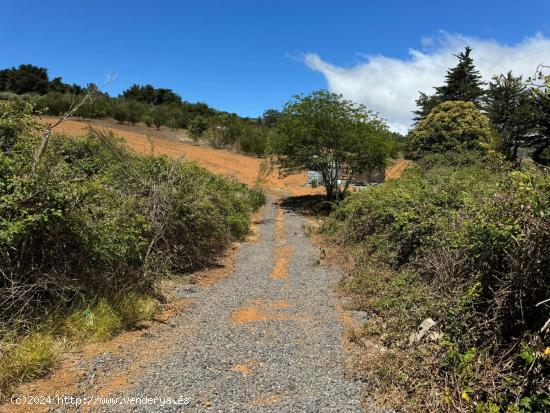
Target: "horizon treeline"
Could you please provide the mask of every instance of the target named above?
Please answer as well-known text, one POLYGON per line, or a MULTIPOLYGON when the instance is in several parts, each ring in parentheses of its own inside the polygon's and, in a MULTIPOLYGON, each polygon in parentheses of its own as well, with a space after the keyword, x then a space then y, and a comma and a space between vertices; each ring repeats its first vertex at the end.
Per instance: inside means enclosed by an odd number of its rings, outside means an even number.
POLYGON ((19 66, 0 70, 0 100, 6 100, 14 97, 32 103, 38 112, 44 115, 57 116, 67 112, 84 94, 92 92, 93 98, 78 108, 74 116, 91 119, 113 118, 121 124, 127 123, 134 125, 140 123, 159 129, 164 126, 174 130, 187 129, 194 140, 202 139, 216 147, 235 147, 239 152, 262 155, 267 151, 268 131, 273 125, 278 111, 268 110, 265 117, 257 118, 245 118, 233 113, 218 110, 203 102, 192 103, 185 100, 170 88, 157 88, 149 84, 142 85, 134 84, 114 98, 101 90, 96 84, 90 83, 84 87, 63 82, 61 77, 50 79, 46 68, 24 64, 19 66))
POLYGON ((517 163, 522 153, 530 153, 532 158, 539 164, 550 165, 550 95, 544 92, 546 87, 535 83, 545 78, 542 72, 546 67, 533 68, 534 74, 533 78, 524 78, 520 75, 514 75, 511 71, 493 76, 489 82, 484 82, 471 56, 472 49, 468 45, 464 50, 455 56, 458 60, 457 65, 447 71, 443 85, 434 87, 434 93, 430 95, 421 91, 416 101, 417 109, 414 113, 415 126, 421 123, 440 104, 447 101, 460 101, 472 103, 488 117, 499 140, 500 148, 507 160, 517 163))

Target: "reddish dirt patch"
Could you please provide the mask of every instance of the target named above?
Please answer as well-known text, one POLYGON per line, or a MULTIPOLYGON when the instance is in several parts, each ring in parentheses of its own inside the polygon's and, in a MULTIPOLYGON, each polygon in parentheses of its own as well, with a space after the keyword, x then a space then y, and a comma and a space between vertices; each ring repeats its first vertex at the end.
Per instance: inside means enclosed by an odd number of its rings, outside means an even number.
POLYGON ((291 247, 287 245, 283 245, 276 248, 276 259, 274 268, 271 274, 271 278, 275 279, 280 280, 288 279, 289 274, 288 269, 289 259, 292 255, 293 251, 291 247))
POLYGON ((287 314, 282 314, 276 310, 279 309, 283 309, 289 307, 287 306, 281 305, 281 300, 275 302, 268 302, 264 300, 258 299, 250 304, 236 309, 232 315, 231 319, 233 324, 237 325, 241 325, 253 322, 272 320, 291 320, 294 318, 287 314))
POLYGON ((253 373, 253 369, 257 368, 260 364, 257 362, 252 360, 244 364, 239 364, 232 368, 231 370, 235 372, 241 373, 244 375, 249 375, 253 373))
POLYGON ((399 159, 392 165, 386 169, 385 176, 386 179, 399 179, 402 175, 405 170, 412 164, 412 161, 403 159, 399 159))
POLYGON ((258 307, 254 306, 243 307, 238 309, 234 312, 232 316, 232 320, 234 324, 243 324, 255 321, 262 321, 268 319, 267 315, 261 311, 258 307))
POLYGON ((276 302, 275 305, 278 308, 285 309, 289 307, 289 304, 287 300, 281 299, 276 302))
POLYGON ((275 265, 270 277, 277 280, 283 280, 288 279, 288 268, 289 260, 293 253, 292 247, 287 244, 286 234, 286 230, 284 222, 284 211, 279 203, 277 206, 275 222, 276 230, 276 237, 278 245, 275 250, 275 265))

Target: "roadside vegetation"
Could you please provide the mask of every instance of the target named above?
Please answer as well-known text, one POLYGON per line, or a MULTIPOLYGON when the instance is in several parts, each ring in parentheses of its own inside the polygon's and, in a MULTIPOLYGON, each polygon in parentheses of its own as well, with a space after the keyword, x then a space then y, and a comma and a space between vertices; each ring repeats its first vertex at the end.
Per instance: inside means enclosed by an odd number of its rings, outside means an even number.
POLYGON ((35 108, 28 102, 10 100, 0 102, 0 318, 0 398, 6 397, 18 382, 40 376, 54 368, 62 352, 76 343, 108 339, 123 329, 133 327, 153 316, 162 298, 155 288, 155 281, 162 277, 183 274, 212 265, 220 254, 232 241, 241 239, 249 232, 250 214, 263 203, 263 193, 214 175, 189 162, 170 160, 166 157, 138 156, 126 151, 115 136, 96 131, 81 139, 52 134, 44 151, 38 156, 43 131, 35 116, 35 108))
POLYGON ((363 350, 357 360, 358 373, 367 383, 368 408, 394 408, 398 411, 417 412, 436 411, 489 413, 550 411, 550 349, 549 345, 550 271, 550 178, 547 167, 548 115, 550 78, 540 74, 539 83, 511 81, 511 75, 496 78, 490 86, 488 100, 468 50, 458 55, 459 64, 448 72, 446 85, 436 88, 435 96, 420 95, 417 123, 408 136, 408 154, 415 162, 399 180, 392 180, 349 196, 335 208, 323 231, 350 256, 353 268, 342 284, 342 289, 353 298, 353 308, 367 312, 369 318, 360 331, 355 331, 352 340, 363 350), (532 154, 532 159, 519 159, 520 150, 532 154))

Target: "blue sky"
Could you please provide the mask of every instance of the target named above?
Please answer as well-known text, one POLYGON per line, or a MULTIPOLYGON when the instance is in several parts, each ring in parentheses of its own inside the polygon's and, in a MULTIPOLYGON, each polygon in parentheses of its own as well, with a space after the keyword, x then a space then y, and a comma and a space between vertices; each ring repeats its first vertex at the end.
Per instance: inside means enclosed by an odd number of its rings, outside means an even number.
POLYGON ((502 46, 516 46, 527 39, 538 35, 541 40, 550 39, 550 1, 533 1, 526 3, 515 1, 288 1, 55 1, 3 0, 1 7, 4 18, 0 30, 0 68, 27 63, 48 67, 51 77, 62 76, 65 81, 83 84, 89 82, 102 83, 107 72, 117 73, 117 78, 106 90, 114 96, 133 83, 150 83, 155 86, 172 88, 186 100, 206 102, 215 107, 247 116, 256 116, 271 107, 278 108, 294 94, 325 87, 344 92, 349 77, 338 83, 330 76, 335 72, 358 70, 376 56, 407 62, 412 59, 409 49, 423 50, 430 56, 448 50, 449 42, 441 37, 463 35, 467 40, 495 41, 502 46), (319 61, 304 60, 304 56, 317 57, 319 61))

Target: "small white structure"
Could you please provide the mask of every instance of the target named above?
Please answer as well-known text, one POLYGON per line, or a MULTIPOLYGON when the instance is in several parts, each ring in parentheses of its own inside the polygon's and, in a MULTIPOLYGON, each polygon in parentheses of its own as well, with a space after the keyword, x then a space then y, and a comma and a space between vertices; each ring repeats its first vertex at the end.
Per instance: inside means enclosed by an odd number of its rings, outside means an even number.
POLYGON ((318 186, 319 185, 323 185, 323 178, 321 173, 317 171, 309 170, 308 169, 307 176, 307 184, 312 187, 318 186))
MULTIPOLYGON (((350 183, 352 187, 362 187, 382 183, 385 179, 385 170, 375 168, 368 172, 352 176, 350 183)), ((307 175, 307 185, 313 187, 325 184, 321 173, 313 170, 308 170, 307 175)), ((339 173, 337 184, 339 185, 344 185, 349 177, 345 170, 339 173)))

